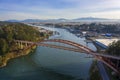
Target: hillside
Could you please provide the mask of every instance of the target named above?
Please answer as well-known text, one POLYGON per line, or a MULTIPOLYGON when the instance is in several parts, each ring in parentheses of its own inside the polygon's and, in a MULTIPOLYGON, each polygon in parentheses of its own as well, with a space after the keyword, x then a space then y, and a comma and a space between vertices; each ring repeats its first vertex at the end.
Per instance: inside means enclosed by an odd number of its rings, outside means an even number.
POLYGON ((13 40, 23 40, 32 41, 36 41, 40 39, 42 37, 44 37, 44 35, 40 35, 40 32, 34 27, 30 26, 20 23, 16 23, 4 22, 0 22, 0 55, 3 55, 11 51, 12 49, 11 48, 14 44, 13 45, 13 40))

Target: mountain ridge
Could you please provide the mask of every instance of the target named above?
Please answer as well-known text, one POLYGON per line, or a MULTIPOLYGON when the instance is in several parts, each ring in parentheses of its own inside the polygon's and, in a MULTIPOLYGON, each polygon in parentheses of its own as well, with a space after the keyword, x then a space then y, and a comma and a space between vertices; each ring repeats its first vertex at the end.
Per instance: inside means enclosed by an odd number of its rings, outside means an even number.
POLYGON ((82 17, 82 18, 68 19, 63 18, 53 19, 32 19, 18 20, 13 19, 9 20, 5 20, 8 22, 65 22, 74 21, 72 22, 76 21, 74 22, 81 21, 107 21, 108 19, 108 21, 112 20, 116 20, 117 21, 119 19, 112 19, 102 18, 88 17, 82 17))

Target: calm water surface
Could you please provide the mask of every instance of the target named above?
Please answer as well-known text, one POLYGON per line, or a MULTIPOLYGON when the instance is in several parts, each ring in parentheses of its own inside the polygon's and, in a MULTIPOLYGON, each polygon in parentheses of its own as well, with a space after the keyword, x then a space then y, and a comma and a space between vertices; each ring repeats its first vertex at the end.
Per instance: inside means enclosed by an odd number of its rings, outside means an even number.
MULTIPOLYGON (((0 69, 0 80, 35 80, 89 80, 89 71, 92 63, 94 59, 92 58, 86 58, 86 57, 90 56, 84 53, 80 53, 69 51, 57 49, 52 48, 42 47, 39 46, 35 51, 35 52, 30 54, 26 56, 15 59, 10 60, 7 66, 3 68, 0 69)), ((43 27, 49 30, 56 31, 60 33, 60 35, 56 35, 49 37, 51 38, 55 38, 68 40, 76 42, 84 45, 89 47, 90 48, 94 50, 96 50, 96 49, 92 43, 86 44, 85 39, 86 38, 79 38, 74 35, 71 33, 70 33, 64 29, 57 28, 53 28, 43 27)), ((59 44, 61 45, 60 43, 51 43, 54 44, 59 44)), ((40 25, 39 27, 41 27, 40 25)))

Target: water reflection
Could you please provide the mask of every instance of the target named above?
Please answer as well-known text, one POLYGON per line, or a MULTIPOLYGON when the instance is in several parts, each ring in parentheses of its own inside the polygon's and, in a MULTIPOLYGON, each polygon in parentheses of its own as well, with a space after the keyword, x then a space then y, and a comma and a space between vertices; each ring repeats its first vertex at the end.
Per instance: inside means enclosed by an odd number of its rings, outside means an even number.
MULTIPOLYGON (((42 47, 37 47, 37 48, 34 53, 30 54, 26 56, 11 60, 10 60, 8 65, 4 68, 0 69, 0 80, 23 80, 27 79, 32 80, 83 80, 81 79, 86 80, 89 78, 89 70, 93 61, 93 58, 85 58, 90 55, 84 53, 80 53, 69 51, 61 50, 52 48, 42 47)), ((56 36, 56 35, 49 37, 52 38, 56 38, 68 40, 76 42, 84 45, 88 45, 88 47, 94 50, 96 50, 96 49, 92 43, 86 44, 85 39, 86 38, 79 38, 65 30, 64 29, 54 28, 54 30, 59 32, 61 34, 56 36)), ((52 28, 45 27, 48 29, 52 30, 52 28)))

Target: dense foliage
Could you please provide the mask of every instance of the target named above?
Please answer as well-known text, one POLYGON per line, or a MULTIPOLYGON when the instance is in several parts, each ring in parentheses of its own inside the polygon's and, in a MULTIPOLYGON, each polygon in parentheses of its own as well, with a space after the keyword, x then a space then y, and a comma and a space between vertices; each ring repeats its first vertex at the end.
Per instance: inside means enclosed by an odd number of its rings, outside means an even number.
POLYGON ((119 41, 111 43, 106 51, 108 53, 112 55, 116 55, 120 56, 120 39, 119 41))
POLYGON ((0 22, 0 55, 3 55, 8 52, 10 47, 12 44, 13 40, 22 40, 35 41, 39 39, 40 34, 38 30, 34 27, 29 26, 21 23, 14 23, 4 22, 0 22))

